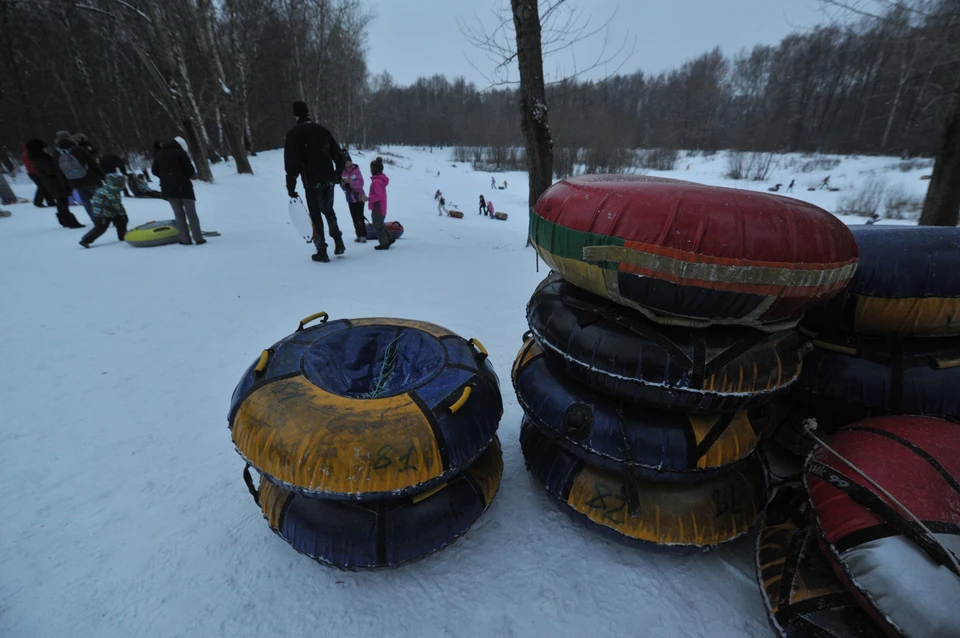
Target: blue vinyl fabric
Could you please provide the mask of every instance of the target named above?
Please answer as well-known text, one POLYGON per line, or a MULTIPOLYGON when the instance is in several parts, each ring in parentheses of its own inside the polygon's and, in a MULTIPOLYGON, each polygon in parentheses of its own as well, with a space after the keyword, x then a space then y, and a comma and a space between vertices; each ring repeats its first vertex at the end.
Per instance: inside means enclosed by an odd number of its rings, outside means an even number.
POLYGON ((517 369, 513 381, 518 400, 528 418, 536 423, 540 431, 569 453, 592 465, 620 473, 631 471, 635 477, 653 481, 696 481, 713 475, 725 466, 703 469, 697 468, 696 443, 686 413, 664 411, 615 399, 599 393, 551 368, 546 357, 539 355, 517 369))
MULTIPOLYGON (((313 499, 290 491, 276 533, 298 551, 324 564, 350 569, 397 566, 426 556, 448 545, 464 534, 489 506, 481 485, 466 471, 453 478, 438 492, 418 502, 408 497, 354 503, 324 499, 313 499)), ((494 473, 498 484, 502 470, 501 449, 495 438, 493 443, 474 463, 486 473, 494 473)))
POLYGON ((842 293, 808 312, 802 323, 812 330, 825 333, 854 332, 852 315, 859 296, 892 299, 915 298, 959 298, 960 292, 960 227, 925 227, 862 225, 850 227, 859 248, 860 259, 856 273, 842 293))
POLYGON ((960 366, 949 364, 960 359, 960 337, 942 338, 887 339, 861 337, 814 342, 818 344, 837 345, 855 350, 855 354, 838 352, 819 346, 805 359, 801 376, 801 387, 805 395, 807 412, 827 427, 839 427, 868 417, 889 414, 913 414, 937 417, 960 417, 960 366))

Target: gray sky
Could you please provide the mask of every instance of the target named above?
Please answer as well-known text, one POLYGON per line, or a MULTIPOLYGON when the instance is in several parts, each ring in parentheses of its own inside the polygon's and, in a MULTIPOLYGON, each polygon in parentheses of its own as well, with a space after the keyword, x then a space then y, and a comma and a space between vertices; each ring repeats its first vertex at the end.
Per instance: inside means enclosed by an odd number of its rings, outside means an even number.
MULTIPOLYGON (((640 70, 653 74, 672 68, 718 45, 729 56, 744 47, 775 43, 791 31, 807 29, 826 20, 816 0, 623 0, 569 0, 582 9, 592 26, 600 26, 616 10, 608 50, 615 51, 626 36, 636 40, 634 53, 619 71, 624 74, 640 70)), ((368 65, 373 74, 388 70, 398 84, 409 84, 422 75, 445 74, 449 79, 461 74, 483 89, 490 84, 482 75, 493 78, 494 65, 485 53, 470 45, 459 30, 458 20, 475 26, 479 17, 489 28, 497 23, 493 11, 498 7, 509 7, 509 0, 367 0, 367 5, 377 16, 370 26, 368 65)), ((570 73, 574 66, 571 56, 566 53, 544 61, 548 79, 570 73)), ((602 46, 602 36, 576 46, 577 69, 596 58, 602 46)), ((606 71, 599 69, 585 77, 603 77, 614 65, 606 71)))

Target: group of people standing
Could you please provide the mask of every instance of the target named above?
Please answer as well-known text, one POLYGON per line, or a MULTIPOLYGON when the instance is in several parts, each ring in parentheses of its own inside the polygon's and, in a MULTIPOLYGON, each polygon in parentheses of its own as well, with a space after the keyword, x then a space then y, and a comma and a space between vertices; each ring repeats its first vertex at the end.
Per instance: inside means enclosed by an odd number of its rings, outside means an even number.
POLYGON ((390 180, 383 172, 383 160, 379 156, 371 162, 369 192, 364 192, 364 180, 360 167, 353 163, 351 156, 338 144, 329 130, 311 119, 307 105, 300 100, 293 103, 293 113, 298 122, 286 135, 284 153, 287 192, 291 199, 298 199, 297 182, 299 177, 304 189, 307 208, 314 230, 313 243, 316 251, 312 258, 315 262, 330 262, 324 237, 324 220, 326 220, 330 238, 334 240, 334 255, 344 255, 345 247, 334 209, 335 185, 339 184, 345 195, 356 235, 355 242, 365 243, 367 239, 364 203, 369 210, 378 241, 375 250, 387 250, 396 240, 384 224, 387 211, 387 186, 390 180))
POLYGON ((179 137, 165 144, 155 143, 155 154, 152 173, 160 179, 161 192, 154 191, 146 185, 147 174, 129 175, 124 160, 116 155, 100 155, 84 134, 73 134, 63 130, 56 132, 53 151, 43 139, 35 138, 24 143, 22 159, 29 177, 38 186, 34 204, 42 207, 45 201, 56 206, 58 222, 65 228, 85 228, 86 224, 81 223, 69 209, 71 193, 75 194, 94 227, 80 239, 80 245, 87 248, 113 225, 121 242, 125 237, 128 218, 122 202, 122 195, 150 198, 164 198, 169 202, 174 212, 179 230, 181 244, 205 244, 196 211, 192 182, 196 171, 186 151, 186 143, 179 137), (133 193, 127 191, 128 184, 133 193))

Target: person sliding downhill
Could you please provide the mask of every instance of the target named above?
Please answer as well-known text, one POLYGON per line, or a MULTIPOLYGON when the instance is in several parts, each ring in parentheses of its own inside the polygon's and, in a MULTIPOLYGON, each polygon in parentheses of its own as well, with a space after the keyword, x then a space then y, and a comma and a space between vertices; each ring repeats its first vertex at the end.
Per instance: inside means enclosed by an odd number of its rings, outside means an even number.
POLYGON ((329 234, 335 244, 334 255, 340 255, 346 252, 334 209, 334 186, 340 182, 345 165, 345 154, 328 129, 311 121, 306 103, 297 100, 293 105, 293 114, 298 118, 297 123, 286 135, 284 154, 287 192, 291 199, 299 199, 296 189, 297 177, 301 177, 308 211, 314 227, 314 244, 317 252, 311 258, 318 262, 329 262, 324 234, 324 217, 329 225, 329 234))

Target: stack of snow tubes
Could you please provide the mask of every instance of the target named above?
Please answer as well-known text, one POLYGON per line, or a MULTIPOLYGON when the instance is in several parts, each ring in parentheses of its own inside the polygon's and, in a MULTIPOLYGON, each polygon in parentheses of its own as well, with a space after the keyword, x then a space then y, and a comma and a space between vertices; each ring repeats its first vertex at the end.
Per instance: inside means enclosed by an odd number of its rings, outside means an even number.
POLYGON ((779 635, 794 638, 864 638, 890 636, 917 638, 960 636, 960 560, 960 426, 956 422, 920 416, 873 417, 841 429, 816 446, 805 462, 802 488, 781 488, 765 513, 757 543, 758 580, 774 628, 779 635))
POLYGON ((531 213, 530 237, 540 255, 555 272, 539 285, 526 308, 530 332, 513 367, 513 384, 525 415, 520 440, 528 468, 552 495, 564 503, 572 516, 619 540, 686 551, 712 547, 749 532, 766 501, 766 470, 756 450, 768 402, 798 379, 809 342, 795 327, 807 309, 842 291, 856 269, 857 247, 848 229, 832 215, 806 203, 777 196, 638 176, 584 176, 563 180, 546 191, 531 213))
POLYGON ((270 347, 249 367, 234 392, 228 420, 234 444, 247 463, 243 478, 272 530, 299 551, 325 564, 346 568, 394 566, 425 556, 447 545, 466 532, 489 505, 497 492, 504 464, 496 433, 503 410, 498 379, 483 347, 475 340, 466 340, 440 326, 418 321, 378 318, 329 321, 325 312, 304 319, 295 332, 270 347), (258 489, 249 470, 252 466, 261 475, 258 489))
POLYGON ((814 339, 815 349, 806 362, 801 384, 809 413, 827 430, 869 417, 892 414, 913 414, 940 417, 960 417, 960 266, 960 228, 859 226, 853 229, 860 253, 859 270, 843 293, 807 315, 802 326, 814 339))

